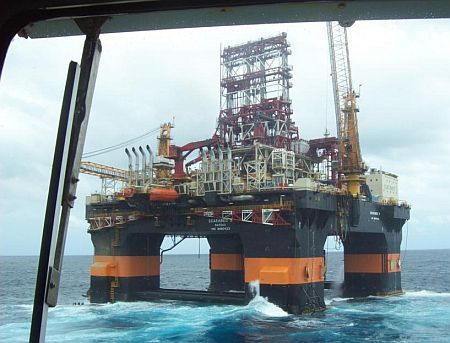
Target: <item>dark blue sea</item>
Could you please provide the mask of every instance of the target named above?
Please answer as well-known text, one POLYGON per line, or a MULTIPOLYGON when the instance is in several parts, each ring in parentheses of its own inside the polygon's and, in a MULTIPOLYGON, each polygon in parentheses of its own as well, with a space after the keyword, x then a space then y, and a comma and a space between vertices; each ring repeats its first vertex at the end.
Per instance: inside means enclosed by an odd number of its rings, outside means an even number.
MULTIPOLYGON (((93 258, 88 256, 65 256, 58 307, 50 309, 47 332, 47 342, 363 342, 450 342, 450 250, 435 250, 431 251, 408 251, 403 254, 403 280, 404 295, 391 297, 372 297, 361 299, 343 298, 335 291, 327 291, 326 296, 327 309, 323 312, 301 316, 289 315, 273 304, 259 296, 246 306, 224 305, 202 305, 195 303, 172 301, 105 304, 88 304, 83 296, 89 287, 89 267, 93 258)), ((23 342, 28 340, 32 307, 37 257, 0 257, 0 342, 23 342)), ((205 289, 209 283, 208 255, 167 255, 164 260, 161 277, 162 287, 173 288, 205 289)), ((343 278, 342 253, 328 253, 328 279, 338 280, 343 278)))

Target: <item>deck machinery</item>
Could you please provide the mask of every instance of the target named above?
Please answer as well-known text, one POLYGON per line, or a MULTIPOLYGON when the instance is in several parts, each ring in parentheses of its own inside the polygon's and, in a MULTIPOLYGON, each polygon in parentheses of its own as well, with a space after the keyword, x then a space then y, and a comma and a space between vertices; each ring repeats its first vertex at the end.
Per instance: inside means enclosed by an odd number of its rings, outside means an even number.
MULTIPOLYGON (((88 163, 82 165, 85 171, 105 179, 123 181, 124 188, 87 197, 86 216, 95 252, 91 273, 90 301, 97 303, 146 299, 162 295, 165 291, 160 289, 160 246, 165 236, 207 238, 210 248, 210 282, 208 290, 197 294, 199 298, 207 298, 210 294, 225 301, 237 297, 249 302, 253 295, 249 285, 258 280, 261 295, 291 313, 302 313, 324 308, 324 288, 326 268, 324 245, 328 236, 339 236, 344 246, 345 279, 343 289, 348 297, 401 293, 400 260, 400 247, 403 225, 409 217, 409 207, 397 200, 395 175, 373 169, 367 177, 361 162, 357 134, 354 130, 348 135, 348 124, 340 121, 355 118, 350 122, 357 130, 355 94, 352 89, 334 88, 337 95, 338 138, 325 137, 308 141, 300 138, 298 128, 293 121, 290 95, 292 68, 287 61, 291 53, 286 34, 223 48, 221 52, 221 108, 216 131, 212 138, 179 146, 171 144, 171 123, 161 125, 157 154, 153 153, 149 146, 127 149, 129 168, 124 170, 88 163), (348 155, 357 163, 356 168, 348 163, 348 155), (357 148, 356 160, 351 148, 357 148), (345 100, 343 106, 339 106, 342 96, 345 100)), ((330 41, 330 49, 339 48, 330 41)))

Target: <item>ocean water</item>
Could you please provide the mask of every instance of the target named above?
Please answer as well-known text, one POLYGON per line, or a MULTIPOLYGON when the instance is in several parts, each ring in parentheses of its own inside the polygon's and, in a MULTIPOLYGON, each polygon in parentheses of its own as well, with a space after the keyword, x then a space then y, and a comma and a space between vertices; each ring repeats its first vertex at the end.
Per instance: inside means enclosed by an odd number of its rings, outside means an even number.
MULTIPOLYGON (((299 316, 289 315, 277 306, 258 296, 246 306, 224 305, 206 305, 189 302, 169 301, 104 304, 88 304, 83 296, 89 286, 89 267, 93 257, 85 256, 65 256, 58 306, 50 310, 47 331, 47 342, 364 342, 450 342, 450 250, 410 251, 403 253, 403 281, 404 295, 391 297, 370 297, 361 299, 343 298, 335 291, 326 291, 327 310, 315 314, 299 316)), ((28 340, 32 307, 37 257, 0 257, 0 342, 24 342, 28 340)), ((169 288, 205 289, 209 283, 208 255, 165 255, 162 267, 161 286, 169 288)), ((328 253, 328 279, 338 280, 343 278, 342 253, 328 253)))

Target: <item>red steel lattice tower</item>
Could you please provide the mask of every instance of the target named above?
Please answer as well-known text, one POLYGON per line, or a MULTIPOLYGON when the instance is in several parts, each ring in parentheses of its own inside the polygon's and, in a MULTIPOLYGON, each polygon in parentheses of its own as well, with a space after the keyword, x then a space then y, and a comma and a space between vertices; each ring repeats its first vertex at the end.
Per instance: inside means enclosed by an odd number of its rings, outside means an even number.
POLYGON ((221 108, 216 133, 219 137, 221 145, 233 148, 252 145, 257 142, 280 148, 291 149, 292 140, 298 139, 298 130, 291 118, 292 113, 289 95, 289 90, 292 86, 290 80, 292 76, 292 67, 288 65, 288 57, 291 53, 286 32, 276 36, 258 40, 235 46, 228 46, 221 51, 221 108))

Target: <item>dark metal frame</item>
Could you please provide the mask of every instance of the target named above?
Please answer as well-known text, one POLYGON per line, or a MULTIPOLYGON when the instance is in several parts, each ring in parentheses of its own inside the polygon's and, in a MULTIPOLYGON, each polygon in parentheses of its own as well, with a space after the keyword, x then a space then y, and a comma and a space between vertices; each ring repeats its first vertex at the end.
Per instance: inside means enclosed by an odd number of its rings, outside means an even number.
POLYGON ((70 212, 76 197, 76 191, 80 167, 90 110, 101 51, 101 44, 99 38, 102 21, 83 21, 78 24, 87 32, 80 67, 74 62, 70 63, 58 130, 53 163, 41 245, 30 334, 30 342, 44 341, 48 308, 56 306, 66 238, 70 212))

